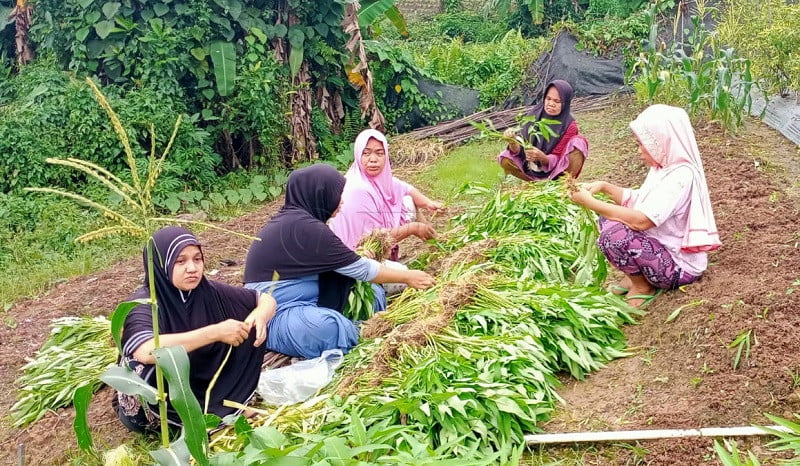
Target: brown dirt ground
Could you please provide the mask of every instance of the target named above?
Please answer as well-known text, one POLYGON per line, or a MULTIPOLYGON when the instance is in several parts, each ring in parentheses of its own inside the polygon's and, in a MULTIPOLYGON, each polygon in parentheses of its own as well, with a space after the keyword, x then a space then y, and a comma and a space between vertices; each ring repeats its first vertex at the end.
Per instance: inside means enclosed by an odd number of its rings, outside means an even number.
MULTIPOLYGON (((800 278, 798 203, 796 196, 798 157, 797 148, 767 127, 753 121, 736 139, 727 137, 715 126, 702 127, 697 130, 723 247, 710 255, 710 269, 700 281, 681 291, 666 293, 653 302, 639 324, 626 329, 633 355, 610 364, 581 382, 566 380, 560 392, 566 402, 555 418, 543 427, 548 432, 731 426, 767 423, 764 412, 787 416, 800 411, 800 380, 792 376, 800 373, 800 332, 800 285, 792 284, 800 278), (734 350, 727 346, 744 330, 752 330, 754 337, 749 358, 742 357, 739 369, 732 369, 734 350), (683 310, 671 324, 664 321, 677 307, 699 300, 703 303, 683 310)), ((18 323, 17 328, 0 327, 0 383, 7 388, 0 393, 0 405, 6 413, 15 400, 14 381, 26 357, 32 356, 48 336, 50 319, 61 316, 107 314, 142 281, 140 258, 119 262, 109 270, 68 280, 40 297, 19 302, 8 311, 18 323)), ((612 447, 549 448, 532 452, 525 462, 559 458, 579 464, 622 464, 695 465, 718 464, 708 440, 658 441, 612 447)), ((73 410, 69 408, 52 412, 24 430, 10 429, 6 419, 0 427, 0 464, 15 464, 18 445, 24 444, 28 464, 63 464, 76 443, 71 429, 73 410)), ((200 235, 208 253, 207 269, 219 271, 214 278, 234 283, 239 281, 248 241, 211 230, 200 235), (237 262, 223 267, 223 259, 237 262)), ((112 447, 133 438, 117 421, 110 408, 110 391, 106 388, 96 395, 89 412, 96 443, 112 447)), ((587 165, 587 174, 627 185, 643 180, 644 169, 633 163, 619 163, 599 172, 587 165)), ((223 225, 237 231, 254 234, 279 205, 275 202, 223 225)), ((627 135, 609 138, 602 127, 586 130, 590 140, 624 141, 627 135)), ((770 456, 758 440, 743 442, 760 455, 770 456)), ((611 118, 613 107, 598 118, 611 118)))

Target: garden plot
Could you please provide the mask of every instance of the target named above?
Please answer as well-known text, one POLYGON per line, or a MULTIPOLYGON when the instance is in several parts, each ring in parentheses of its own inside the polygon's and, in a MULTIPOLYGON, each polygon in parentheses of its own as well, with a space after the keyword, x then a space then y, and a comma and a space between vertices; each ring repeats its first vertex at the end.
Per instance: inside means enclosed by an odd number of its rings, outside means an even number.
POLYGON ((240 425, 221 432, 211 443, 222 464, 246 464, 256 458, 299 456, 316 461, 335 458, 397 463, 418 462, 423 457, 435 462, 449 458, 486 463, 515 461, 524 449, 523 434, 538 431, 537 424, 547 419, 560 399, 555 390, 560 384, 556 375, 565 372, 579 379, 625 353, 625 338, 620 326, 631 322, 639 312, 597 286, 605 279, 605 264, 595 246, 596 226, 591 216, 565 199, 561 183, 533 184, 522 190, 499 192, 483 207, 453 219, 453 227, 430 251, 418 257, 418 265, 439 271, 437 285, 428 290, 407 290, 383 311, 362 324, 363 342, 346 357, 337 380, 318 397, 298 407, 268 408, 254 424, 255 431, 240 425))

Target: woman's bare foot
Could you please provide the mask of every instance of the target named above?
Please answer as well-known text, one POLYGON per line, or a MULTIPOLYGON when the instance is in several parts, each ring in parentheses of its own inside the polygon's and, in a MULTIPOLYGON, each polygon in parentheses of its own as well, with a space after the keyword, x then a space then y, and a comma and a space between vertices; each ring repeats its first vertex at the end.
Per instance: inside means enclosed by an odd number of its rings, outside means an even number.
POLYGON ((522 180, 526 181, 530 181, 530 179, 520 168, 510 160, 504 158, 500 160, 500 164, 506 174, 511 175, 522 180))

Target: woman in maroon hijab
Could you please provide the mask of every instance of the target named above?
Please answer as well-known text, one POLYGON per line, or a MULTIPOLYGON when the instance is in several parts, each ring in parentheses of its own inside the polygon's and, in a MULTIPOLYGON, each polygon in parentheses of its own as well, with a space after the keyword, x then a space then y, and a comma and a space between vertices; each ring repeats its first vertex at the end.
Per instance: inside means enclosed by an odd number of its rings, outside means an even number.
POLYGON ((524 125, 519 136, 511 129, 506 130, 505 137, 516 139, 498 157, 498 162, 506 173, 527 181, 553 180, 566 172, 574 177, 578 177, 588 153, 588 141, 579 133, 578 126, 571 113, 571 105, 573 90, 570 84, 563 80, 556 80, 547 85, 543 102, 535 107, 529 115, 535 117, 536 121, 544 119, 555 120, 559 123, 548 126, 556 135, 546 139, 541 136, 531 135, 531 123, 524 125))

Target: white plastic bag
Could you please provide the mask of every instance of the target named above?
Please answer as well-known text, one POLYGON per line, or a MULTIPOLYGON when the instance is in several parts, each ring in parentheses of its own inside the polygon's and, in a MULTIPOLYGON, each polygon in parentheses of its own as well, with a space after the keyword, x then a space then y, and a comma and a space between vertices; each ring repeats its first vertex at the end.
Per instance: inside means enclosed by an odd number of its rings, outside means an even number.
POLYGON ((300 361, 290 365, 276 369, 266 369, 262 371, 258 382, 257 391, 267 404, 276 405, 290 405, 305 401, 326 385, 332 380, 335 370, 343 362, 343 352, 337 348, 323 352, 319 357, 307 360, 300 361))

